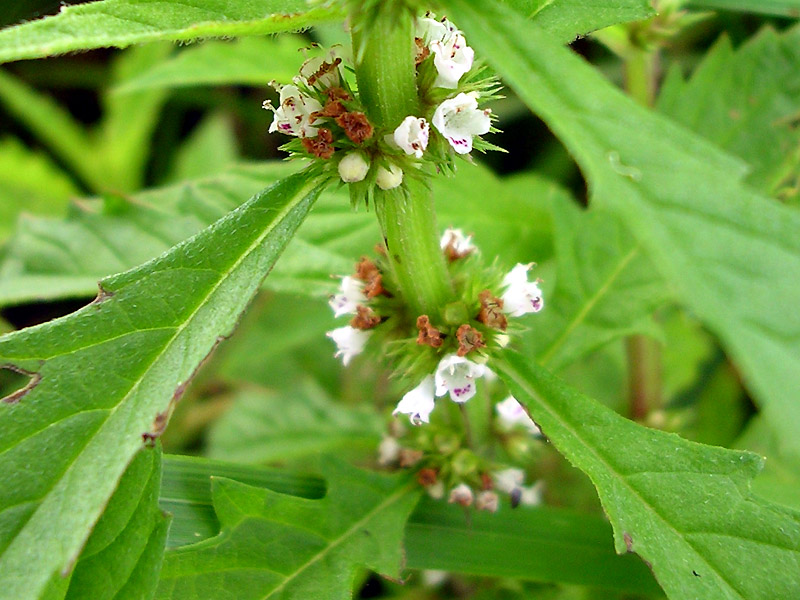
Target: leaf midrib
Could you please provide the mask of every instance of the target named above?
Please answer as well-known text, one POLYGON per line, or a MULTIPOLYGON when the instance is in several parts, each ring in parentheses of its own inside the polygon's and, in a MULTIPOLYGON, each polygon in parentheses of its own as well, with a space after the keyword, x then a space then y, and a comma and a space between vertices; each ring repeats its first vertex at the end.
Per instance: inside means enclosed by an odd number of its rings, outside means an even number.
POLYGON ((313 565, 331 552, 334 548, 338 546, 355 533, 363 525, 392 504, 398 501, 407 495, 411 490, 411 486, 406 484, 394 492, 360 519, 354 523, 339 536, 329 541, 332 542, 301 566, 276 587, 271 590, 261 600, 267 600, 283 590, 286 586, 304 571, 313 565))

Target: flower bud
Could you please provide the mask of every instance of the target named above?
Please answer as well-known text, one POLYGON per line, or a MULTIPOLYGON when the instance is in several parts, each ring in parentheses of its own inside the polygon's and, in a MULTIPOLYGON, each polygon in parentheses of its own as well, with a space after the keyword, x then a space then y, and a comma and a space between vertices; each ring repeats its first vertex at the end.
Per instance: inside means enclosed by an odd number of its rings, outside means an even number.
POLYGON ((493 513, 498 510, 499 502, 499 498, 497 494, 490 490, 486 490, 479 493, 476 499, 475 505, 478 510, 485 510, 493 513))
POLYGON ((451 503, 456 503, 464 507, 469 507, 473 502, 474 496, 470 487, 463 483, 462 483, 451 490, 448 502, 451 503))
POLYGON ((399 186, 403 180, 403 171, 397 166, 391 163, 389 169, 382 167, 378 167, 376 179, 376 182, 379 188, 383 190, 390 190, 399 186))
POLYGON ((346 183, 352 183, 359 182, 365 179, 370 167, 369 163, 365 160, 361 153, 357 152, 352 152, 348 154, 339 162, 338 169, 341 179, 346 183))

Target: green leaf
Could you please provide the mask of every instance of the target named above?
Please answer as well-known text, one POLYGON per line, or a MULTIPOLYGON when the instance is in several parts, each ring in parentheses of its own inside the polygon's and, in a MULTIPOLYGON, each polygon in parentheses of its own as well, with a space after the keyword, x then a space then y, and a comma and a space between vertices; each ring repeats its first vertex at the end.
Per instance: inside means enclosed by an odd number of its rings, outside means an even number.
MULTIPOLYGON (((208 457, 246 463, 262 463, 291 460, 322 454, 330 454, 359 449, 374 452, 380 440, 382 421, 372 409, 349 407, 327 398, 325 391, 316 386, 295 378, 292 392, 279 394, 247 390, 236 395, 233 407, 214 424, 208 440, 208 457)), ((316 342, 322 344, 328 342, 321 337, 316 342)))
POLYGON ((101 292, 96 301, 70 316, 0 338, 0 363, 31 373, 30 387, 0 403, 0 469, 3 484, 0 488, 0 589, 14 600, 37 599, 54 573, 72 565, 126 467, 147 438, 158 435, 165 425, 172 405, 181 396, 198 365, 234 327, 240 315, 318 195, 317 182, 300 173, 279 182, 193 238, 143 266, 101 281, 101 292))
POLYGON ((176 154, 175 162, 169 174, 168 181, 172 183, 194 179, 205 178, 223 173, 231 167, 238 159, 237 139, 234 132, 232 119, 225 112, 216 112, 205 118, 191 133, 178 150, 176 154))
POLYGON ((447 0, 448 13, 468 34, 477 51, 483 53, 526 103, 544 119, 580 163, 590 184, 593 205, 614 212, 634 235, 673 290, 676 298, 694 312, 720 339, 741 370, 749 388, 785 446, 800 455, 800 407, 794 390, 800 388, 800 312, 787 308, 800 305, 800 213, 754 193, 740 183, 743 165, 714 146, 633 102, 582 61, 518 15, 495 2, 481 2, 479 7, 467 0, 447 0))
POLYGON ((45 57, 72 51, 108 47, 124 48, 130 45, 158 41, 186 41, 201 38, 255 35, 298 30, 320 22, 342 20, 344 15, 338 6, 327 4, 310 8, 305 0, 242 0, 232 3, 227 0, 206 0, 193 6, 178 0, 154 2, 147 0, 101 0, 80 5, 63 6, 59 14, 6 29, 0 32, 0 62, 45 57))
POLYGON ((598 209, 582 210, 573 202, 555 201, 551 204, 555 223, 554 237, 556 245, 556 285, 553 293, 547 295, 547 310, 536 316, 535 327, 525 337, 527 351, 538 355, 540 361, 554 370, 559 370, 609 342, 634 333, 657 335, 659 331, 651 319, 652 311, 666 300, 665 286, 638 243, 613 215, 598 209))
MULTIPOLYGON (((293 165, 278 161, 233 167, 221 175, 150 190, 105 204, 113 206, 102 211, 96 203, 82 203, 67 220, 24 219, 10 243, 7 256, 0 266, 0 305, 19 304, 38 299, 93 296, 96 279, 140 263, 155 256, 233 209, 240 201, 292 171, 293 165)), ((550 198, 568 198, 562 187, 541 178, 529 175, 500 179, 484 167, 465 165, 454 179, 438 178, 433 182, 441 226, 453 225, 473 234, 487 256, 499 255, 510 262, 544 261, 552 254, 551 219, 548 204, 550 198), (484 210, 487 194, 493 198, 492 210, 487 214, 484 210), (451 201, 456 194, 461 202, 451 201)), ((362 209, 354 213, 343 191, 325 193, 266 282, 272 290, 324 297, 334 292, 337 284, 329 275, 349 273, 359 255, 370 253, 381 236, 374 216, 362 209)))
POLYGON ((349 598, 357 568, 366 567, 390 577, 399 578, 403 560, 402 542, 405 523, 420 494, 406 477, 390 477, 357 470, 342 463, 328 463, 323 470, 328 483, 326 496, 319 501, 290 496, 224 479, 214 479, 211 484, 214 507, 221 524, 221 534, 209 540, 169 552, 166 557, 156 598, 181 600, 229 597, 239 600, 277 598, 304 600, 310 598, 320 599, 349 598))
POLYGON ((161 481, 161 454, 157 449, 146 448, 139 451, 123 475, 115 492, 88 540, 69 581, 66 600, 131 600, 137 598, 150 599, 155 592, 165 547, 170 519, 160 510, 158 503, 161 481))
POLYGON ((65 214, 68 200, 79 194, 76 186, 46 155, 29 149, 15 138, 0 139, 0 240, 4 240, 10 234, 20 212, 28 212, 40 215, 59 216, 65 214))
MULTIPOLYGON (((510 509, 504 505, 497 514, 473 513, 468 523, 461 508, 424 498, 411 516, 405 531, 406 567, 420 569, 440 569, 452 572, 484 576, 516 577, 524 580, 566 582, 651 595, 659 589, 645 565, 633 556, 620 557, 615 555, 610 540, 611 528, 603 518, 560 509, 546 507, 510 509)), ((231 478, 240 482, 306 498, 320 498, 325 490, 320 479, 262 467, 246 466, 187 457, 167 456, 165 460, 161 505, 175 517, 167 545, 173 547, 189 544, 214 536, 220 530, 211 503, 211 480, 215 477, 231 478)))
POLYGON ((797 0, 690 0, 689 5, 694 8, 705 9, 712 9, 750 12, 796 18, 800 17, 800 2, 797 0))
POLYGON ((571 42, 578 37, 611 25, 644 19, 654 14, 651 3, 646 0, 502 0, 559 40, 565 42, 571 42))
POLYGON ((800 513, 762 500, 750 493, 750 482, 760 470, 764 460, 753 454, 692 443, 672 434, 648 429, 630 421, 575 391, 542 368, 530 363, 518 354, 511 354, 496 367, 513 394, 527 409, 551 442, 578 468, 590 475, 614 530, 617 552, 634 551, 650 564, 660 584, 672 599, 751 600, 799 597, 800 587, 797 566, 800 555, 800 513))
POLYGON ((146 89, 163 89, 202 85, 248 85, 263 87, 271 80, 289 82, 297 73, 304 56, 297 51, 308 44, 308 40, 297 36, 279 36, 270 38, 257 37, 226 41, 209 41, 183 49, 173 57, 126 81, 116 89, 115 93, 123 95, 135 91, 146 89))
POLYGON ((685 82, 676 69, 667 79, 658 102, 659 110, 722 148, 746 161, 752 170, 747 180, 750 184, 771 195, 779 194, 782 187, 794 183, 800 175, 800 130, 797 126, 797 108, 800 103, 800 26, 779 34, 767 28, 735 51, 727 37, 722 38, 704 58, 689 80, 685 82))

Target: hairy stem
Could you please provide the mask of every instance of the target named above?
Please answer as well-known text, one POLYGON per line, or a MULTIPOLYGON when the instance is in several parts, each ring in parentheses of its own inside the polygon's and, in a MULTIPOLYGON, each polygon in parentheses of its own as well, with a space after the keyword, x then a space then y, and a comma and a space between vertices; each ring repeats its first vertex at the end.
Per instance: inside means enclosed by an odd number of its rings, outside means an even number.
MULTIPOLYGON (((452 300, 453 292, 443 255, 439 247, 439 234, 434 211, 432 193, 425 184, 406 175, 404 186, 385 192, 378 190, 375 196, 375 208, 387 248, 388 258, 406 301, 416 314, 426 314, 438 320, 444 305, 452 300)), ((387 0, 376 5, 371 15, 352 15, 353 25, 352 40, 359 91, 370 118, 379 130, 392 131, 406 116, 419 114, 419 103, 416 85, 413 17, 397 2, 387 0)))

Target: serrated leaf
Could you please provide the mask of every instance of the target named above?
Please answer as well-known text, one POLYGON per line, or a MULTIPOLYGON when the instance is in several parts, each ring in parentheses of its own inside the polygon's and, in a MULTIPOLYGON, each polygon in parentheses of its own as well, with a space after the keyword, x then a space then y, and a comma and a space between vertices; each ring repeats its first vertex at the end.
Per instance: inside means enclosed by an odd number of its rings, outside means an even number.
POLYGON ((208 439, 208 457, 246 463, 263 463, 291 460, 322 454, 330 454, 359 449, 374 452, 380 440, 382 421, 374 411, 363 408, 349 407, 325 397, 325 392, 320 387, 295 379, 292 393, 279 394, 253 390, 240 392, 235 398, 233 407, 214 424, 208 439))
POLYGON ((65 318, 0 337, 0 363, 31 373, 30 388, 0 404, 0 471, 3 483, 0 487, 0 590, 14 600, 36 599, 55 572, 70 568, 129 462, 149 436, 158 436, 168 418, 171 405, 179 398, 196 369, 223 336, 228 336, 259 285, 316 199, 318 182, 300 173, 275 184, 196 236, 143 266, 103 280, 97 301, 65 318))
POLYGON ((311 500, 290 496, 224 479, 213 479, 212 492, 214 507, 221 524, 221 533, 210 540, 169 552, 166 556, 156 599, 234 598, 238 600, 297 599, 345 599, 351 597, 353 580, 359 567, 366 567, 390 577, 399 577, 403 561, 402 544, 405 521, 419 498, 418 486, 410 484, 407 477, 391 477, 354 469, 341 463, 328 463, 324 469, 328 492, 322 500, 311 500))
POLYGON ((721 340, 738 365, 749 388, 787 449, 800 455, 800 407, 794 391, 800 387, 800 312, 789 308, 800 304, 800 213, 753 192, 740 182, 744 165, 712 145, 632 101, 581 60, 519 16, 496 2, 473 3, 467 0, 447 0, 448 13, 468 34, 472 30, 476 50, 483 53, 526 103, 540 114, 580 163, 590 184, 593 204, 617 214, 640 243, 674 291, 679 302, 691 309, 721 340))
POLYGON ((551 203, 555 222, 554 235, 556 247, 556 285, 553 293, 547 295, 547 310, 537 316, 535 327, 525 337, 526 352, 537 355, 541 363, 554 370, 559 370, 609 342, 634 333, 657 334, 657 329, 651 320, 652 311, 666 300, 667 293, 663 281, 642 251, 640 245, 611 213, 595 209, 581 210, 573 201, 551 203))
POLYGON ((317 23, 343 19, 344 15, 339 7, 326 4, 310 8, 305 0, 241 0, 232 3, 227 0, 207 0, 193 4, 178 0, 164 0, 156 3, 146 0, 102 0, 74 6, 63 6, 59 14, 16 26, 0 31, 0 62, 45 57, 72 51, 108 47, 124 48, 130 45, 158 41, 187 41, 202 38, 256 35, 298 30, 317 23))
POLYGON ((694 8, 727 10, 758 13, 772 15, 796 18, 800 17, 800 2, 797 0, 691 0, 688 4, 694 8))
POLYGON ((562 42, 571 42, 578 37, 611 25, 644 19, 655 14, 651 5, 647 0, 503 0, 504 3, 512 7, 562 42))
POLYGON ((296 75, 304 57, 298 50, 309 44, 308 40, 298 36, 278 36, 271 38, 254 37, 228 41, 210 41, 182 49, 177 55, 126 81, 116 89, 115 93, 122 95, 142 89, 168 89, 201 85, 251 85, 263 88, 269 81, 288 82, 296 75))
POLYGON ((542 368, 528 362, 520 355, 510 353, 497 369, 515 397, 525 406, 550 441, 577 467, 590 475, 614 529, 617 552, 634 551, 649 563, 668 596, 676 599, 775 600, 800 596, 800 513, 762 500, 750 493, 750 482, 761 469, 764 460, 754 454, 693 443, 672 434, 649 429, 631 422, 574 390, 542 368))
POLYGON ((748 183, 771 195, 780 193, 782 187, 795 183, 800 173, 800 129, 797 125, 800 102, 800 26, 778 34, 773 29, 765 29, 735 51, 727 38, 722 38, 704 58, 687 82, 675 71, 665 82, 658 103, 659 110, 722 148, 746 161, 752 170, 747 179, 748 183))
MULTIPOLYGON (((610 539, 611 529, 607 522, 600 517, 549 507, 510 509, 504 505, 497 514, 473 513, 469 523, 460 508, 446 503, 423 498, 411 516, 405 530, 406 567, 418 569, 438 569, 481 576, 512 577, 532 581, 548 581, 589 585, 647 595, 658 594, 659 588, 639 558, 615 556, 610 539)), ((324 490, 322 480, 285 471, 188 457, 166 456, 164 466, 164 484, 161 501, 163 508, 175 516, 168 543, 173 548, 214 536, 220 529, 212 508, 210 482, 212 477, 227 477, 243 483, 308 498, 320 498, 324 490)))
POLYGON ((126 470, 102 516, 94 528, 71 575, 65 600, 131 600, 135 598, 150 599, 155 592, 165 547, 170 518, 159 510, 158 501, 161 484, 161 452, 153 448, 141 449, 126 470))

